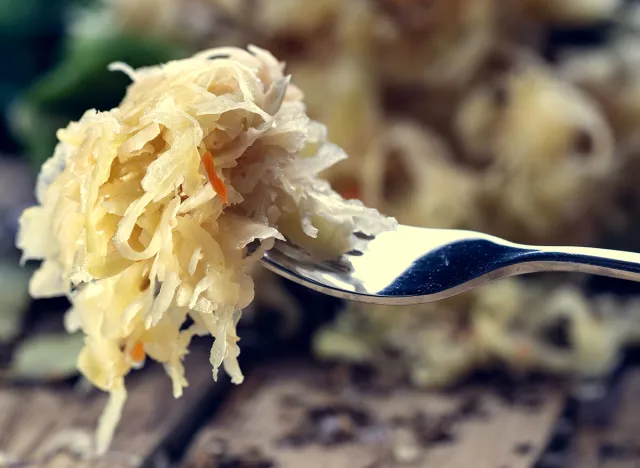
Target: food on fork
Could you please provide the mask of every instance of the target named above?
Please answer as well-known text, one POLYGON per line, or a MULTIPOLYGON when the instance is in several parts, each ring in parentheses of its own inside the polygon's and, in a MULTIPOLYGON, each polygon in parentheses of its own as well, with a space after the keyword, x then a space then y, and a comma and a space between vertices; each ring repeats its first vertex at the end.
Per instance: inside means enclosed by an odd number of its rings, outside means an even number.
MULTIPOLYGON (((20 240, 27 257, 46 260, 31 285, 34 296, 68 294, 74 305, 66 324, 88 335, 79 367, 92 381, 113 394, 99 437, 105 448, 124 398, 124 376, 148 357, 166 363, 178 396, 185 382, 180 363, 193 334, 215 334, 214 369, 223 364, 238 382, 236 322, 253 289, 248 269, 261 251, 245 256, 254 246, 250 239, 263 237, 263 250, 279 233, 326 256, 347 249, 354 223, 380 223, 377 213, 343 201, 313 177, 320 171, 345 198, 356 198, 411 225, 480 230, 520 242, 588 244, 598 242, 603 226, 631 215, 603 208, 624 183, 631 195, 637 195, 638 149, 635 132, 640 114, 635 36, 630 5, 617 12, 622 0, 515 0, 438 0, 430 2, 387 0, 295 2, 266 0, 142 1, 113 0, 104 5, 112 14, 87 9, 97 15, 76 27, 88 34, 102 15, 113 19, 109 29, 173 39, 196 50, 216 44, 260 43, 285 61, 305 95, 305 111, 299 94, 267 52, 224 48, 209 54, 230 56, 210 61, 202 57, 145 70, 129 70, 136 81, 119 110, 89 114, 59 133, 63 141, 40 177, 40 205, 26 213, 20 240), (567 55, 560 44, 560 61, 546 60, 543 40, 552 28, 593 26, 615 20, 614 36, 599 48, 583 47, 567 55), (169 174, 171 192, 146 204, 138 200, 151 188, 164 187, 164 162, 175 156, 174 163, 184 162, 184 180, 175 186, 176 173, 169 174), (326 141, 323 127, 306 119, 305 114, 326 123, 329 138, 351 154, 347 162, 328 167, 343 156, 326 141), (308 169, 312 183, 304 193, 281 181, 308 169), (201 113, 200 100, 212 98, 222 109, 201 113), (318 216, 327 205, 346 215, 340 219, 318 216), (111 154, 118 152, 107 170, 92 155, 111 154), (184 160, 177 147, 194 149, 184 160), (181 325, 188 316, 195 322, 185 330, 181 325), (276 194, 273 203, 257 194, 276 194), (516 50, 513 57, 500 54, 504 50, 516 50), (174 100, 158 98, 165 90, 174 100), (150 257, 131 260, 142 251, 150 257)), ((639 328, 631 318, 638 304, 606 304, 607 318, 567 284, 560 288, 510 279, 453 301, 394 309, 350 303, 335 322, 318 333, 318 354, 345 362, 365 362, 383 370, 402 369, 416 385, 434 386, 450 384, 475 368, 485 368, 499 361, 519 370, 541 368, 558 373, 607 375, 621 343, 637 342, 639 328), (567 351, 546 346, 537 333, 556 322, 556 315, 568 315, 576 338, 567 351), (387 353, 401 357, 388 366, 387 353)), ((266 279, 255 278, 257 304, 266 279)), ((296 315, 295 305, 278 305, 296 315)))
POLYGON ((44 261, 31 280, 30 291, 34 297, 68 296, 72 306, 65 317, 68 331, 83 331, 86 343, 78 359, 78 367, 88 380, 111 395, 97 428, 97 451, 106 451, 126 400, 125 375, 142 365, 147 357, 163 363, 173 383, 173 393, 178 398, 187 384, 182 363, 193 335, 215 336, 210 358, 215 379, 221 365, 236 384, 244 380, 237 360, 239 351, 236 327, 241 312, 253 299, 253 282, 247 270, 277 239, 287 238, 321 256, 338 256, 354 247, 354 231, 374 234, 394 227, 395 222, 356 200, 344 200, 316 175, 346 157, 345 153, 327 140, 325 127, 306 116, 302 94, 283 73, 283 65, 265 50, 250 46, 248 51, 235 48, 210 49, 184 60, 136 70, 120 63, 111 68, 127 73, 133 81, 119 107, 105 112, 90 111, 58 132, 59 143, 53 156, 43 166, 37 185, 38 205, 23 212, 17 245, 24 251, 23 260, 35 259, 44 261))

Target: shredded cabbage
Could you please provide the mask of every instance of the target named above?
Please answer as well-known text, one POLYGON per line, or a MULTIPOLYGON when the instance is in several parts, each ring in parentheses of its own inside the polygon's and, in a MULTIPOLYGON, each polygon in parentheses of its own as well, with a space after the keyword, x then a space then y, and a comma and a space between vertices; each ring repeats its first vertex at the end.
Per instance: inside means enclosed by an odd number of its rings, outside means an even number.
POLYGON ((618 363, 624 348, 638 338, 638 301, 599 295, 588 298, 576 285, 564 284, 551 287, 540 281, 524 281, 517 279, 505 279, 457 297, 428 304, 396 307, 378 306, 350 302, 334 322, 322 328, 314 337, 314 351, 320 359, 369 365, 388 382, 409 381, 419 388, 434 388, 450 386, 477 369, 490 368, 500 365, 517 374, 534 371, 594 378, 606 376, 618 363))
POLYGON ((86 343, 78 359, 79 370, 95 385, 111 395, 98 426, 97 451, 107 450, 126 400, 125 375, 142 365, 146 356, 163 363, 172 381, 174 397, 179 397, 187 384, 182 363, 192 337, 209 334, 216 338, 210 355, 214 379, 221 365, 236 384, 244 380, 237 361, 239 351, 236 327, 242 309, 251 302, 254 293, 248 267, 278 238, 288 237, 321 254, 337 256, 351 249, 354 230, 373 235, 396 224, 358 201, 344 201, 316 174, 346 157, 340 148, 327 142, 325 128, 307 117, 300 92, 283 73, 283 65, 265 50, 250 46, 248 51, 234 48, 211 49, 184 60, 136 70, 120 63, 112 68, 124 71, 134 80, 119 107, 106 112, 87 111, 80 120, 58 131, 59 143, 52 158, 44 164, 37 186, 38 205, 23 212, 17 244, 24 252, 23 258, 44 260, 29 287, 34 297, 66 295, 72 304, 65 321, 70 330, 83 330, 86 343), (257 239, 263 244, 249 256, 246 246, 257 239), (182 327, 189 317, 194 324, 182 327))

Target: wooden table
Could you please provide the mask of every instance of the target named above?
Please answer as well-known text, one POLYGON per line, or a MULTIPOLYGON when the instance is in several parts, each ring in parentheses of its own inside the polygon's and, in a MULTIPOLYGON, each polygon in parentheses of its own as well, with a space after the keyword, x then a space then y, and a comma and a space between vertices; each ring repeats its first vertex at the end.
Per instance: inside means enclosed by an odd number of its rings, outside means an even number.
POLYGON ((127 468, 146 466, 156 466, 181 444, 185 443, 202 420, 211 415, 213 405, 227 385, 215 385, 211 377, 208 350, 195 346, 186 359, 185 366, 190 385, 181 399, 174 400, 171 391, 171 384, 163 369, 158 364, 131 376, 129 383, 129 395, 121 422, 116 433, 111 449, 105 457, 99 460, 84 459, 79 453, 87 451, 100 413, 104 406, 107 397, 102 392, 73 389, 66 386, 0 387, 0 451, 5 461, 4 466, 55 468, 127 468))
POLYGON ((563 406, 564 395, 561 390, 548 387, 529 389, 536 392, 534 404, 519 401, 517 397, 509 401, 487 388, 478 387, 448 395, 420 392, 408 389, 398 390, 386 395, 366 393, 353 388, 337 391, 326 384, 322 370, 304 363, 296 363, 262 369, 235 392, 218 416, 200 431, 184 461, 184 466, 191 468, 213 467, 234 461, 239 464, 225 466, 366 468, 380 468, 396 466, 458 468, 527 468, 532 466, 543 448, 563 406))
POLYGON ((624 375, 617 391, 616 405, 613 411, 612 420, 609 426, 601 428, 579 427, 571 445, 567 464, 567 468, 640 468, 640 413, 638 409, 640 405, 640 370, 634 369, 624 375))
POLYGON ((183 398, 176 401, 171 397, 169 380, 159 366, 153 366, 130 379, 130 397, 108 457, 96 461, 76 455, 88 444, 106 397, 98 392, 83 392, 64 386, 10 387, 0 388, 0 451, 8 461, 28 462, 1 466, 57 468, 130 468, 139 467, 232 468, 307 467, 358 468, 417 467, 432 468, 640 468, 640 450, 636 450, 640 423, 635 407, 640 396, 640 371, 628 372, 621 385, 620 404, 609 429, 579 429, 573 438, 566 458, 559 464, 540 463, 541 455, 554 431, 566 400, 564 389, 548 385, 524 386, 508 398, 491 386, 479 386, 442 394, 403 389, 386 392, 363 391, 353 386, 334 387, 327 370, 307 361, 265 364, 250 372, 243 386, 212 383, 206 348, 195 348, 186 361, 187 375, 191 383, 183 398))

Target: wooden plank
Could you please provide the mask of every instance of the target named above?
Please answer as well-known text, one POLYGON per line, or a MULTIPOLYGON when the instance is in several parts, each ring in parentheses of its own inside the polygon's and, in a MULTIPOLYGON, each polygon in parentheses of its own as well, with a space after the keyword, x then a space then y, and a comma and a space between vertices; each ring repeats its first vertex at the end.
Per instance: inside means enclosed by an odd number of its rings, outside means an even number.
POLYGON ((0 452, 6 460, 18 461, 30 466, 46 468, 130 468, 142 466, 155 456, 167 441, 194 430, 201 412, 211 408, 211 401, 218 397, 227 385, 223 383, 215 384, 212 379, 207 348, 195 345, 185 361, 186 374, 190 384, 182 398, 174 401, 171 391, 171 382, 160 365, 153 365, 129 379, 129 397, 126 403, 122 419, 109 452, 101 459, 84 459, 73 452, 83 452, 90 446, 99 415, 107 398, 103 393, 95 391, 80 391, 65 387, 0 387, 0 452))
POLYGON ((542 449, 564 403, 564 394, 561 390, 545 387, 537 389, 538 403, 533 406, 510 402, 489 388, 475 388, 450 394, 427 393, 408 389, 398 389, 389 394, 371 394, 352 388, 336 389, 326 385, 326 372, 308 363, 295 363, 271 367, 249 377, 226 403, 222 411, 197 436, 182 465, 191 468, 238 466, 293 468, 303 467, 362 468, 383 468, 395 466, 434 468, 530 468, 542 449))
POLYGON ((617 391, 617 398, 611 422, 607 427, 600 429, 588 426, 579 427, 569 451, 569 468, 640 468, 640 416, 640 408, 638 404, 640 397, 640 369, 631 368, 622 378, 617 391))

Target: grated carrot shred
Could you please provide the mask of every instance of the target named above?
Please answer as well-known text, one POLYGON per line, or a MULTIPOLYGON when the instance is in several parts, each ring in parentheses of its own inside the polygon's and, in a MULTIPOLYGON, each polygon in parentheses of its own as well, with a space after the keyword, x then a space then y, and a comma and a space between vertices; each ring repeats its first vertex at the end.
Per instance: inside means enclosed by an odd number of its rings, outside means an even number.
POLYGON ((145 358, 145 354, 144 345, 141 341, 136 341, 132 347, 130 351, 130 355, 131 359, 137 363, 139 363, 143 362, 145 358))
POLYGON ((223 204, 228 202, 227 194, 227 190, 225 185, 216 172, 214 163, 212 155, 209 150, 202 155, 201 159, 205 168, 208 178, 217 195, 221 197, 223 204))
POLYGON ((351 182, 346 184, 338 190, 341 196, 346 199, 361 199, 361 192, 360 188, 356 182, 351 182))

